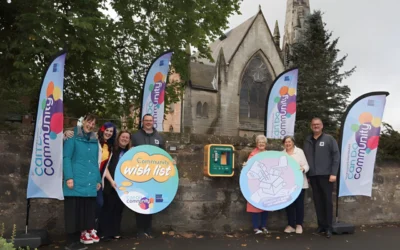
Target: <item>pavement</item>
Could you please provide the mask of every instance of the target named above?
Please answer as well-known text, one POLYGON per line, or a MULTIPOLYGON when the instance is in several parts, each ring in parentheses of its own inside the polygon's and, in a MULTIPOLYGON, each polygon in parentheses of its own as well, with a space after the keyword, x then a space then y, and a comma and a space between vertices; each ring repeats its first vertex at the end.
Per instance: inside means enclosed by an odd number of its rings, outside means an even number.
MULTIPOLYGON (((333 249, 348 250, 400 250, 400 225, 386 225, 384 226, 360 227, 356 228, 356 232, 352 234, 334 235, 329 239, 323 236, 313 234, 312 231, 305 231, 302 235, 290 234, 286 234, 282 232, 273 231, 268 234, 263 234, 255 235, 242 232, 238 232, 230 234, 222 234, 216 235, 212 234, 164 232, 160 233, 153 239, 138 239, 127 236, 121 239, 107 242, 101 242, 91 245, 87 245, 89 250, 153 250, 173 249, 178 250, 219 250, 224 249, 259 250, 298 250, 329 250, 333 249)), ((43 250, 64 249, 64 241, 54 241, 52 245, 40 247, 39 250, 43 250)))

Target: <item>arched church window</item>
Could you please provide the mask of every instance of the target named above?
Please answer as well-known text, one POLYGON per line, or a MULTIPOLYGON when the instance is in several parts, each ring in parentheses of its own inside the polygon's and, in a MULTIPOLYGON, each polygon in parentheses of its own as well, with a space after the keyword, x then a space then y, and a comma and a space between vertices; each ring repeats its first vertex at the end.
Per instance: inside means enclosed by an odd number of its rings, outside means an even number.
POLYGON ((200 101, 197 103, 196 110, 196 115, 197 117, 201 117, 202 115, 202 105, 200 101))
POLYGON ((240 98, 239 117, 241 124, 264 124, 266 100, 268 91, 272 84, 272 75, 269 70, 266 63, 263 58, 261 53, 257 53, 256 55, 251 58, 244 72, 241 84, 240 94, 240 98))
POLYGON ((206 101, 203 105, 202 110, 202 116, 206 118, 208 118, 208 105, 206 101))

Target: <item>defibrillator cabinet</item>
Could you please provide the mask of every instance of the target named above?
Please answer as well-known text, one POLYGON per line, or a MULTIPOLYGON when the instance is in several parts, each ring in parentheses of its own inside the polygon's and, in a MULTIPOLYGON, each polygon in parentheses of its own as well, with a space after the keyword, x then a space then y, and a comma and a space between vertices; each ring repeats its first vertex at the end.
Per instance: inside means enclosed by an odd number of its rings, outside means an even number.
POLYGON ((204 175, 210 177, 232 177, 234 174, 234 145, 216 144, 209 144, 204 147, 204 175))

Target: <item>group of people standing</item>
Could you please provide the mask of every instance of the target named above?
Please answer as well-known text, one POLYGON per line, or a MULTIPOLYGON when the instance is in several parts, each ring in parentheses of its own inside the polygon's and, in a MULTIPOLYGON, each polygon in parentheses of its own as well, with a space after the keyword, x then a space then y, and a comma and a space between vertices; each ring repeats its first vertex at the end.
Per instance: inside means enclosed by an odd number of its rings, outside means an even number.
MULTIPOLYGON (((292 233, 303 234, 304 208, 304 194, 306 189, 311 185, 318 224, 316 233, 323 234, 329 239, 332 235, 333 205, 332 199, 333 187, 339 169, 340 155, 338 145, 335 139, 330 135, 323 133, 323 121, 319 118, 314 118, 311 122, 311 126, 312 134, 305 139, 303 150, 295 146, 295 139, 291 136, 287 136, 283 138, 282 143, 284 147, 284 152, 291 156, 300 166, 300 171, 302 171, 304 180, 302 190, 297 199, 290 205, 286 209, 288 223, 284 231, 286 233, 292 233)), ((268 211, 264 211, 254 207, 248 202, 246 211, 252 214, 252 223, 255 234, 268 233, 267 226, 268 211)), ((248 159, 261 152, 266 151, 267 139, 263 134, 256 137, 256 147, 250 154, 248 159)))
MULTIPOLYGON (((164 148, 163 139, 153 126, 154 122, 152 115, 145 114, 142 121, 143 127, 133 135, 127 131, 120 131, 117 136, 116 126, 112 123, 107 122, 101 126, 99 130, 95 132, 96 119, 94 115, 88 114, 84 118, 81 126, 77 126, 72 130, 65 131, 64 136, 63 161, 63 191, 65 199, 64 204, 65 227, 67 238, 66 250, 86 250, 85 244, 93 244, 101 240, 120 239, 120 228, 124 204, 120 199, 117 192, 118 185, 114 180, 116 168, 120 158, 133 146, 146 145, 152 145, 164 148)), ((138 237, 151 237, 151 228, 152 216, 136 213, 138 237)))
MULTIPOLYGON (((63 166, 63 181, 65 224, 67 236, 67 250, 82 250, 87 249, 84 244, 92 244, 101 240, 119 239, 122 214, 124 206, 117 193, 118 185, 114 180, 116 168, 120 159, 132 146, 147 145, 153 145, 165 149, 163 139, 153 126, 155 122, 151 114, 144 115, 142 121, 143 127, 133 135, 127 131, 120 131, 118 135, 114 124, 106 121, 95 134, 96 117, 90 114, 84 117, 82 125, 64 133, 63 166)), ((323 126, 321 119, 315 117, 311 122, 312 134, 306 138, 303 149, 296 147, 294 138, 290 136, 283 137, 284 152, 293 157, 299 164, 304 176, 304 183, 302 191, 296 200, 286 208, 288 224, 283 232, 301 234, 303 230, 304 208, 304 194, 310 183, 312 188, 314 201, 318 222, 317 233, 324 233, 329 238, 332 234, 332 227, 333 205, 332 200, 333 184, 336 180, 340 159, 338 145, 333 137, 322 132, 323 126)), ((256 234, 268 232, 267 227, 268 212, 254 207, 248 202, 246 211, 252 213, 253 228, 256 234)), ((136 221, 138 237, 151 237, 152 215, 136 213, 136 221)), ((260 135, 256 137, 256 147, 251 153, 248 159, 261 152, 266 151, 267 141, 266 136, 260 135)))

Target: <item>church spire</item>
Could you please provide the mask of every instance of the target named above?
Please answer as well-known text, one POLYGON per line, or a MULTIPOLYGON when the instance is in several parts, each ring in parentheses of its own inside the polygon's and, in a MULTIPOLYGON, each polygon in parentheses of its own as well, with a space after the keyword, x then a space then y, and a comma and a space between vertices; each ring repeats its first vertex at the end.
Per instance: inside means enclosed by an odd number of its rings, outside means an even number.
POLYGON ((287 0, 286 14, 284 30, 283 43, 283 47, 284 61, 285 67, 289 67, 287 59, 290 53, 290 46, 295 43, 299 39, 299 35, 304 27, 304 21, 306 17, 310 14, 310 0, 287 0))
POLYGON ((274 41, 275 45, 279 48, 280 44, 280 33, 277 19, 276 21, 274 31, 273 38, 274 36, 274 41))

